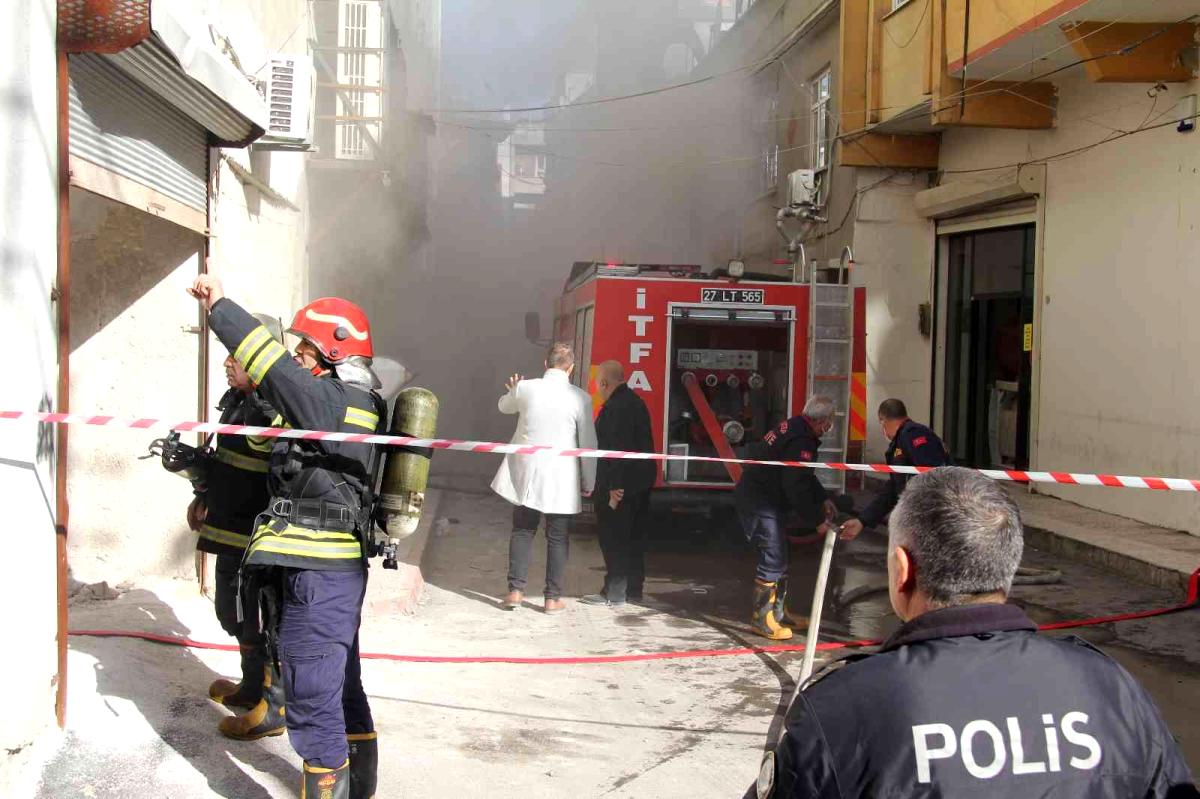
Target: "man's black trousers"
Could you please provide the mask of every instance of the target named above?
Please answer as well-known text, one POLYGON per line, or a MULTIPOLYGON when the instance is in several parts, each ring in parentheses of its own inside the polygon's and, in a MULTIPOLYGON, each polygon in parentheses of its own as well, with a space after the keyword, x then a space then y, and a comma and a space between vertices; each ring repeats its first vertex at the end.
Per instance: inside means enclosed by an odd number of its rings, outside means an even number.
POLYGON ((609 506, 607 491, 594 495, 599 525, 599 540, 606 567, 604 594, 610 602, 618 603, 631 599, 638 599, 642 597, 645 575, 644 557, 649 515, 649 490, 635 493, 627 492, 615 510, 609 506))

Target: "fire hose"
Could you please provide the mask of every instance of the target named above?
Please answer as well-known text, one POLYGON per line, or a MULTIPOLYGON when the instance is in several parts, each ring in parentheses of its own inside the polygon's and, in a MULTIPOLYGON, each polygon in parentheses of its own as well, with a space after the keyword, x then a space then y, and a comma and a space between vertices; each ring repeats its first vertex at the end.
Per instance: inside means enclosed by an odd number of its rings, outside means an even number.
MULTIPOLYGON (((530 657, 502 655, 446 656, 362 651, 362 659, 412 663, 447 664, 474 664, 497 663, 519 665, 585 665, 618 664, 638 662, 805 652, 807 648, 807 644, 787 644, 732 648, 716 648, 605 655, 530 657)), ((1045 632, 1080 628, 1164 616, 1194 609, 1200 606, 1200 568, 1190 576, 1185 599, 1181 604, 1156 609, 1057 622, 1039 625, 1039 630, 1045 632)), ((235 652, 238 645, 198 641, 184 636, 161 634, 141 631, 102 629, 80 629, 69 631, 70 636, 135 639, 155 643, 195 649, 235 652)), ((879 645, 882 641, 865 639, 852 641, 833 641, 818 643, 812 648, 813 653, 857 649, 879 645)))

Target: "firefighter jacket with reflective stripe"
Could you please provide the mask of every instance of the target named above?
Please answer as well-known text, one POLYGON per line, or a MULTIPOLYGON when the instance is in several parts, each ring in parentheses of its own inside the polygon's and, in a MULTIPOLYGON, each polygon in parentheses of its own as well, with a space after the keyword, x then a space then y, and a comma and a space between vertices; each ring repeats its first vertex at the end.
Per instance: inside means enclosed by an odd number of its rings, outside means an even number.
MULTIPOLYGON (((270 496, 267 477, 270 444, 256 443, 246 436, 217 434, 214 454, 209 467, 205 500, 207 515, 199 533, 197 549, 211 554, 242 556, 254 530, 256 517, 265 510, 270 496)), ((236 389, 230 389, 222 398, 218 406, 221 423, 268 427, 274 414, 269 405, 259 397, 247 395, 236 389)))
MULTIPOLYGON (((909 419, 902 424, 889 446, 885 456, 888 465, 924 466, 935 467, 949 465, 951 460, 941 439, 928 427, 909 419)), ((859 517, 865 527, 877 526, 893 509, 912 475, 891 474, 884 490, 875 496, 859 517)))
POLYGON ((761 769, 759 794, 784 799, 851 799, 855 797, 973 797, 1054 797, 1058 799, 1200 798, 1177 744, 1148 693, 1121 666, 1079 638, 1043 636, 1019 608, 1011 605, 982 604, 950 607, 929 612, 906 623, 877 653, 834 664, 806 683, 788 711, 783 738, 761 769), (771 793, 761 788, 772 776, 775 782, 771 793))
MULTIPOLYGON (((276 439, 270 458, 268 478, 272 499, 251 539, 244 563, 248 566, 279 566, 331 570, 363 569, 363 541, 370 529, 366 518, 372 458, 371 445, 349 442, 276 439)), ((297 363, 257 320, 228 298, 215 303, 209 315, 211 329, 247 371, 259 391, 280 415, 279 427, 362 434, 382 433, 384 408, 381 398, 372 392, 344 382, 331 375, 317 377, 297 363)))
MULTIPOLYGON (((798 515, 798 521, 804 528, 815 529, 825 520, 823 505, 828 497, 814 470, 800 467, 749 466, 745 468, 735 491, 739 512, 776 517, 785 516, 790 510, 798 515)), ((799 415, 782 422, 753 447, 750 453, 754 459, 802 462, 813 462, 817 461, 820 439, 805 416, 799 415)))

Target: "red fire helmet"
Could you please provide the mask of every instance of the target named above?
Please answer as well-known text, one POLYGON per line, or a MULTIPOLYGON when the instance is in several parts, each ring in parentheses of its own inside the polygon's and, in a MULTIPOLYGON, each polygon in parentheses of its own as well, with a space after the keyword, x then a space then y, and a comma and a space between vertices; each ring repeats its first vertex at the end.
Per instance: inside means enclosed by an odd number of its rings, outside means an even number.
POLYGON ((340 298, 320 298, 300 309, 287 332, 306 340, 315 346, 329 363, 337 364, 352 356, 373 357, 373 349, 368 320, 362 309, 353 303, 340 298))

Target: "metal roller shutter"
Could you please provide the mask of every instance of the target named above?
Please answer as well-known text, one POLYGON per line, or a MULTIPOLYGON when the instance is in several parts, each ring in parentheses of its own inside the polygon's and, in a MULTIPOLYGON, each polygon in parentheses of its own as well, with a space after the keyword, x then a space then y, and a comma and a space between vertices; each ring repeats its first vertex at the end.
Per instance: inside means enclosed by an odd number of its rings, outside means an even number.
POLYGON ((82 54, 70 56, 69 74, 70 154, 153 189, 202 213, 207 208, 207 131, 183 113, 134 82, 99 54, 82 54))

